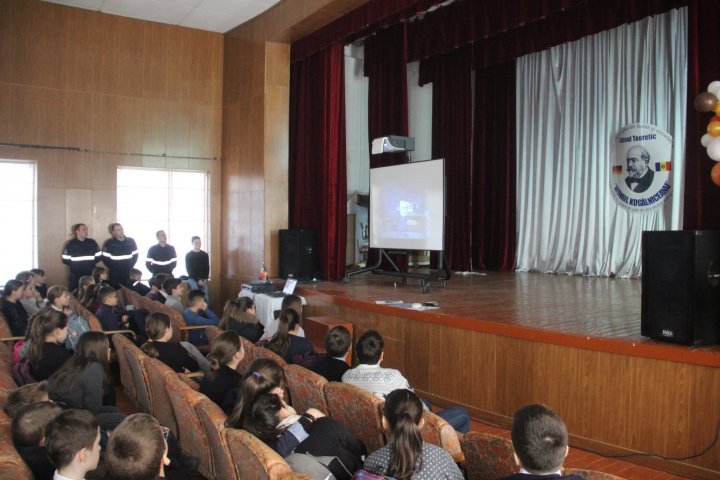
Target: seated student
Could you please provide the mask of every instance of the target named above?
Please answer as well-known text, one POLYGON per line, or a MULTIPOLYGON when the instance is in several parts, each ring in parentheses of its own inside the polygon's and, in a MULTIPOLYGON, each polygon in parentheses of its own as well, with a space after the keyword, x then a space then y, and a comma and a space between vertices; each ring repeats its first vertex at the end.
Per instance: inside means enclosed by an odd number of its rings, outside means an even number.
POLYGON ((25 281, 24 284, 22 297, 20 298, 20 302, 27 313, 31 316, 37 313, 45 306, 46 302, 35 288, 34 282, 25 281))
POLYGON ((114 430, 105 452, 105 460, 110 480, 153 480, 165 478, 165 467, 171 463, 168 457, 168 448, 162 427, 154 417, 143 413, 138 413, 129 416, 114 430))
POLYGON ((262 344, 264 347, 283 357, 286 362, 291 363, 300 363, 304 357, 314 353, 314 349, 311 343, 306 339, 296 335, 300 327, 300 316, 293 308, 289 308, 282 311, 278 320, 278 326, 277 330, 271 339, 262 344))
MULTIPOLYGON (((204 292, 200 290, 191 290, 188 295, 189 307, 183 311, 183 316, 188 326, 209 325, 217 326, 219 323, 219 319, 208 306, 205 300, 204 292)), ((209 343, 204 329, 190 331, 189 338, 190 343, 197 345, 201 345, 209 343)))
POLYGON ((56 416, 46 428, 45 441, 45 447, 49 458, 56 467, 54 480, 84 480, 86 474, 96 469, 100 458, 100 442, 101 436, 98 421, 91 413, 83 410, 72 409, 63 412, 56 416))
POLYGON ((10 280, 5 283, 2 300, 2 313, 6 320, 13 336, 25 336, 28 323, 28 314, 20 302, 24 292, 24 282, 17 280, 10 280))
POLYGON ((3 407, 4 411, 9 418, 14 418, 18 411, 24 407, 31 404, 49 401, 47 381, 38 382, 27 384, 11 391, 8 396, 3 407))
POLYGON ((569 450, 567 429, 560 417, 547 407, 539 404, 530 404, 515 411, 511 433, 515 463, 521 468, 519 473, 507 477, 503 480, 524 480, 557 479, 580 480, 576 475, 562 476, 562 467, 569 450))
POLYGON ((98 287, 103 286, 110 286, 109 281, 109 272, 107 268, 103 266, 96 266, 93 270, 91 275, 95 283, 98 287))
POLYGON ((131 288, 141 296, 146 296, 152 289, 146 285, 142 283, 142 272, 136 268, 132 268, 129 272, 130 279, 131 283, 131 288))
POLYGON ((182 279, 170 277, 165 280, 162 285, 162 291, 165 296, 165 305, 174 309, 180 313, 183 313, 183 308, 181 298, 183 292, 182 279))
MULTIPOLYGON (((369 330, 360 337, 356 346, 356 352, 359 362, 358 366, 347 371, 342 378, 342 382, 351 384, 368 391, 382 398, 386 397, 391 392, 398 389, 407 389, 412 390, 406 378, 397 369, 384 368, 380 366, 383 359, 384 342, 382 337, 376 330, 369 330)), ((462 433, 468 432, 470 427, 470 417, 462 407, 451 407, 436 414, 446 421, 456 430, 462 433)))
POLYGON ((63 410, 51 402, 41 402, 28 405, 18 411, 13 419, 11 427, 13 444, 21 457, 30 469, 35 480, 52 480, 55 468, 48 457, 45 447, 45 430, 49 423, 63 410))
POLYGON ((351 345, 351 335, 348 329, 343 326, 336 326, 328 331, 324 340, 324 344, 327 354, 319 356, 311 361, 302 364, 307 368, 323 376, 329 381, 333 381, 340 382, 344 373, 349 369, 349 365, 345 362, 345 357, 351 345))
POLYGON ((300 337, 305 337, 305 333, 303 328, 302 305, 302 300, 300 296, 292 294, 284 297, 281 304, 281 311, 285 310, 290 308, 296 311, 299 317, 299 328, 296 335, 300 337))
POLYGON ((256 316, 253 300, 249 297, 239 297, 227 301, 224 308, 222 318, 219 324, 220 329, 225 330, 234 331, 252 343, 256 343, 261 339, 264 332, 264 327, 259 322, 256 316))
POLYGON ((46 298, 47 296, 48 287, 45 283, 45 270, 38 268, 34 268, 29 271, 33 274, 33 276, 35 283, 35 288, 39 294, 41 298, 46 298))
POLYGON ((94 286, 95 282, 92 276, 87 275, 81 276, 78 280, 78 285, 76 290, 71 293, 82 303, 86 295, 86 292, 91 285, 94 286))
POLYGON ((80 336, 85 332, 90 331, 89 323, 81 316, 72 311, 69 306, 71 297, 70 293, 66 287, 58 285, 53 285, 47 292, 47 305, 38 313, 44 313, 52 311, 64 312, 68 319, 68 334, 65 343, 65 347, 70 350, 74 349, 80 336))
POLYGON ((262 393, 270 392, 276 395, 288 403, 291 403, 286 394, 287 388, 287 381, 284 371, 274 360, 266 358, 260 358, 252 362, 245 374, 241 385, 235 392, 236 401, 234 401, 232 410, 225 423, 225 427, 241 429, 244 422, 244 417, 247 412, 247 405, 252 402, 262 393))
POLYGON ((167 299, 162 291, 162 286, 165 280, 172 277, 165 273, 160 273, 151 279, 150 284, 150 290, 145 296, 153 301, 157 301, 164 304, 167 299))
POLYGON ((387 395, 383 409, 382 425, 389 434, 389 440, 387 445, 369 455, 365 460, 364 469, 374 474, 388 476, 398 479, 430 480, 443 479, 463 480, 463 474, 448 453, 440 447, 424 442, 420 432, 423 422, 423 405, 419 398, 409 389, 397 389, 387 395))
POLYGON ((210 362, 210 370, 200 383, 200 392, 204 394, 227 413, 231 411, 234 404, 233 390, 239 388, 242 382, 242 375, 237 368, 245 353, 239 335, 233 331, 225 331, 216 338, 208 355, 210 362))
POLYGON ((118 296, 116 291, 113 287, 107 286, 103 286, 98 289, 97 294, 97 298, 101 305, 97 310, 96 315, 105 331, 121 330, 130 328, 130 316, 128 312, 118 307, 118 296))
POLYGON ((144 353, 151 357, 158 359, 177 372, 183 372, 187 373, 199 371, 200 367, 198 359, 201 359, 208 363, 192 344, 187 344, 187 347, 180 343, 171 341, 173 333, 171 322, 169 317, 165 314, 160 312, 156 312, 147 316, 145 328, 148 336, 148 341, 140 347, 144 353), (188 348, 194 349, 192 354, 188 348))
MULTIPOLYGON (((115 406, 115 392, 109 372, 109 361, 110 351, 108 337, 102 332, 89 331, 81 336, 74 354, 62 367, 52 375, 48 381, 48 388, 51 400, 62 402, 71 408, 76 408, 88 410, 96 414, 120 412, 115 406)), ((103 424, 103 419, 98 417, 103 424)))
POLYGON ((66 362, 74 354, 63 345, 68 335, 68 322, 65 313, 52 310, 44 314, 35 315, 31 320, 26 342, 28 346, 25 357, 29 360, 31 374, 36 381, 46 380, 66 362))

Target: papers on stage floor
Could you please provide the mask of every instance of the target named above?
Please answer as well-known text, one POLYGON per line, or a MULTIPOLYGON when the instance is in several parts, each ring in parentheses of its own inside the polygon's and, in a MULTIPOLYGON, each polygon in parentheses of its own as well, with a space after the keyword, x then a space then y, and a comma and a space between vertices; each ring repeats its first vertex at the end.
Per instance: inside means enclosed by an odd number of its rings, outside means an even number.
POLYGON ((375 302, 376 304, 385 305, 401 305, 405 303, 401 300, 376 300, 375 302))
POLYGON ((405 303, 401 300, 386 301, 382 300, 375 301, 376 304, 392 306, 393 307, 409 309, 418 310, 420 311, 438 309, 438 306, 426 306, 419 303, 405 303))

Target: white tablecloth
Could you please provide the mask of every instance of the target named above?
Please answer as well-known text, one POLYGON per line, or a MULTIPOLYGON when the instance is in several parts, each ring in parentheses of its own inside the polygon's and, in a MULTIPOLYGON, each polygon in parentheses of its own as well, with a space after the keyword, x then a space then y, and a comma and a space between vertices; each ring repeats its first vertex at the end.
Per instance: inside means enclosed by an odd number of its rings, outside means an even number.
MULTIPOLYGON (((282 303, 284 297, 273 297, 266 294, 250 292, 246 290, 241 290, 237 297, 249 297, 253 299, 258 320, 265 328, 263 339, 272 337, 277 330, 278 321, 274 318, 274 312, 281 309, 282 303)), ((305 337, 304 331, 301 327, 297 334, 298 336, 305 337)), ((300 296, 303 305, 307 305, 306 299, 300 296)))

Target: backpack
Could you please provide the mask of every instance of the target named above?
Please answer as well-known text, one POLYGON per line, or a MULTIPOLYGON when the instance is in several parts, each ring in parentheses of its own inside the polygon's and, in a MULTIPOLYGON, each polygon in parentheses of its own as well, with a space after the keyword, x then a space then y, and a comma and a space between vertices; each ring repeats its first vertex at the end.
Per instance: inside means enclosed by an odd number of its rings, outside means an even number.
POLYGON ((31 372, 31 368, 30 363, 28 359, 24 359, 18 363, 14 364, 12 368, 12 377, 16 384, 20 387, 31 383, 35 383, 36 381, 31 372))
POLYGON ((394 480, 393 477, 385 476, 373 473, 363 469, 356 471, 352 478, 354 480, 394 480))

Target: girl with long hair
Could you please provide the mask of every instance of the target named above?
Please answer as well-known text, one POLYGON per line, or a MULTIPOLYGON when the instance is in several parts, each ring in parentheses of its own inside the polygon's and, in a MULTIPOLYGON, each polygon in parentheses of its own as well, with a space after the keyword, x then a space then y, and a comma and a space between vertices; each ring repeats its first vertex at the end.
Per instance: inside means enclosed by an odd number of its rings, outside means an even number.
POLYGON ((367 457, 364 464, 364 469, 375 474, 390 476, 399 480, 430 480, 441 479, 460 480, 464 478, 460 470, 451 457, 445 450, 437 446, 423 442, 420 430, 423 424, 423 405, 415 393, 406 389, 397 389, 387 395, 385 400, 382 423, 389 436, 388 444, 367 457))
POLYGON ((27 349, 26 356, 30 364, 31 373, 35 380, 40 381, 47 379, 63 365, 72 356, 72 352, 65 347, 64 343, 68 335, 68 319, 64 312, 51 310, 39 313, 32 317, 26 338, 27 349))
POLYGON ((207 396, 227 413, 232 410, 234 403, 234 396, 232 391, 241 385, 243 376, 237 368, 245 353, 238 333, 231 331, 225 331, 216 338, 207 357, 210 362, 210 370, 200 383, 200 392, 207 396))
POLYGON ((221 320, 219 324, 220 329, 234 331, 254 344, 260 340, 264 332, 264 326, 258 321, 253 300, 249 297, 237 297, 226 302, 221 320))
POLYGON ((266 393, 273 393, 283 400, 286 400, 287 381, 283 370, 273 359, 261 358, 256 360, 249 366, 247 371, 243 377, 242 384, 236 393, 237 399, 234 403, 234 407, 226 422, 226 427, 242 429, 248 406, 253 404, 259 395, 266 393))
POLYGON ((172 325, 168 314, 157 312, 146 316, 145 325, 148 341, 141 346, 141 350, 149 356, 160 360, 178 373, 189 373, 196 372, 201 369, 208 370, 208 362, 194 346, 186 342, 177 342, 171 341, 173 333, 172 325))
POLYGON ((78 408, 88 410, 94 413, 119 412, 115 407, 115 394, 109 371, 110 348, 108 338, 103 332, 90 331, 83 334, 79 340, 74 355, 57 371, 48 379, 48 388, 51 399, 62 402, 71 408, 78 408))
POLYGON ((286 308, 281 313, 278 319, 278 329, 271 339, 264 343, 263 346, 279 355, 289 363, 297 363, 304 357, 315 352, 311 343, 305 338, 296 335, 300 328, 300 316, 297 311, 291 308, 286 308))
POLYGON ((70 307, 71 294, 66 287, 59 285, 53 285, 48 289, 47 296, 47 303, 40 313, 47 313, 52 311, 61 312, 68 316, 68 333, 64 344, 67 349, 74 349, 81 335, 90 330, 88 322, 80 315, 74 312, 70 307))
POLYGON ((89 287, 95 285, 95 282, 92 276, 86 275, 79 278, 78 282, 78 287, 73 293, 78 300, 82 303, 83 300, 89 287))
POLYGON ((354 472, 362 466, 362 458, 365 453, 364 444, 352 435, 346 427, 315 409, 310 409, 302 415, 298 415, 296 411, 275 394, 267 392, 258 396, 252 404, 248 406, 243 428, 262 440, 284 458, 292 454, 309 454, 304 460, 296 463, 290 460, 293 469, 302 473, 312 473, 304 470, 309 460, 312 464, 310 470, 315 471, 320 467, 339 480, 349 480, 354 472), (313 463, 318 457, 324 457, 325 461, 313 463))

